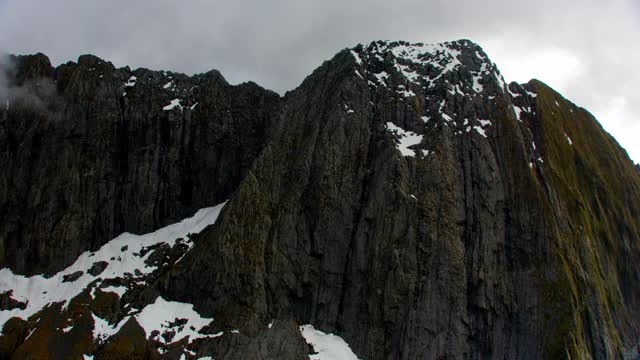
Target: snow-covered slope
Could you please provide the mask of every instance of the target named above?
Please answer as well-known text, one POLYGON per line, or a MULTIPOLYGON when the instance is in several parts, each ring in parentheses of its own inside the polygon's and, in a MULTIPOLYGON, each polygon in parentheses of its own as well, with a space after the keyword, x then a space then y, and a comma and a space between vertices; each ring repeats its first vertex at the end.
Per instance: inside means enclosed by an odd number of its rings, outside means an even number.
MULTIPOLYGON (((169 258, 164 252, 174 249, 179 249, 181 254, 174 263, 179 262, 181 257, 194 246, 190 236, 196 234, 215 222, 225 202, 216 206, 199 210, 194 216, 148 234, 140 235, 124 233, 104 245, 97 251, 83 253, 72 266, 50 277, 40 275, 29 277, 14 274, 7 268, 0 270, 0 293, 7 294, 11 303, 18 304, 11 309, 0 310, 0 328, 11 318, 16 317, 26 320, 43 309, 55 305, 61 305, 64 312, 71 300, 87 290, 93 300, 96 288, 105 293, 116 293, 122 300, 132 288, 146 285, 149 276, 162 267, 169 265, 169 258)), ((169 330, 176 332, 170 340, 175 341, 187 337, 191 339, 206 336, 197 332, 214 320, 200 317, 190 304, 168 301, 159 296, 156 301, 140 309, 124 306, 129 313, 113 325, 93 313, 94 326, 93 335, 98 342, 105 342, 121 328, 130 317, 135 317, 149 337, 165 343, 160 335, 169 330), (187 319, 179 325, 175 326, 177 319, 187 319)), ((72 323, 62 330, 68 333, 73 327, 72 323)))

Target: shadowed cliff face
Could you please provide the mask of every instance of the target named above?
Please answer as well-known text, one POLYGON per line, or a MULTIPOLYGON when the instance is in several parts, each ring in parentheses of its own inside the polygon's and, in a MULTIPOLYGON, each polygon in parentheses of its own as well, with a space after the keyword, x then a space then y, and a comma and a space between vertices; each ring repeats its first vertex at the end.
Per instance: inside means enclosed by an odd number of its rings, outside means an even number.
MULTIPOLYGON (((143 287, 122 298, 140 309, 157 297, 191 303, 202 316, 214 318, 211 332, 239 329, 243 336, 203 340, 197 351, 219 358, 292 358, 308 355, 295 324, 308 324, 343 337, 359 357, 368 359, 465 358, 617 358, 630 355, 640 335, 640 176, 625 152, 589 113, 569 102, 540 81, 506 85, 497 68, 477 45, 465 40, 435 45, 377 42, 339 52, 283 98, 253 85, 229 86, 216 72, 194 76, 115 68, 92 56, 48 71, 58 88, 49 113, 11 107, 3 115, 2 161, 11 169, 0 188, 7 220, 0 227, 7 265, 17 272, 57 271, 86 249, 96 247, 120 231, 147 231, 178 219, 198 208, 229 200, 215 224, 193 237, 194 248, 168 262, 143 287), (264 330, 276 318, 276 333, 264 330)), ((113 314, 114 325, 124 318, 123 311, 113 314)))
POLYGON ((123 231, 139 233, 146 232, 179 220, 208 205, 219 203, 228 198, 268 139, 268 132, 280 100, 278 95, 250 83, 231 87, 217 71, 191 77, 142 69, 116 69, 109 63, 89 55, 80 57, 78 63, 69 63, 53 69, 44 54, 13 58, 14 68, 9 78, 11 94, 35 94, 42 106, 33 106, 21 96, 8 97, 1 119, 0 152, 0 199, 1 207, 0 242, 3 251, 0 263, 19 273, 55 272, 70 264, 83 251, 96 248, 123 231), (46 97, 37 97, 43 84, 53 87, 46 97))

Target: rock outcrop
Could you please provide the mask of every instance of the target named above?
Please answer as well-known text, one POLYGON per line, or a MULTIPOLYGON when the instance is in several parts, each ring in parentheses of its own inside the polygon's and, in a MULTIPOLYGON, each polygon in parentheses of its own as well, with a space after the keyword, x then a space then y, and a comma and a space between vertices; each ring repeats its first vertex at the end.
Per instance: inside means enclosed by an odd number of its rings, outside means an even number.
MULTIPOLYGON (((41 100, 42 106, 27 106, 25 98, 17 98, 0 114, 3 169, 1 187, 3 264, 18 273, 58 272, 88 249, 95 250, 121 231, 147 232, 229 199, 215 223, 183 243, 156 245, 147 259, 157 270, 129 285, 119 301, 111 299, 100 317, 114 325, 123 323, 139 344, 140 327, 126 309, 141 309, 160 298, 190 304, 202 317, 215 319, 200 340, 188 342, 170 338, 159 346, 157 333, 135 347, 141 356, 212 356, 216 358, 300 358, 309 354, 298 327, 304 323, 341 336, 362 359, 619 358, 631 356, 640 336, 640 181, 633 161, 587 111, 571 103, 540 81, 508 85, 482 49, 468 40, 433 45, 380 41, 341 51, 282 98, 253 84, 229 86, 217 72, 189 77, 178 74, 114 68, 105 61, 87 56, 53 70, 44 56, 19 57, 11 82, 41 100), (39 94, 42 79, 53 82, 54 91, 39 94)), ((35 325, 11 321, 0 339, 0 351, 11 355, 35 325)), ((125 338, 118 332, 110 342, 84 347, 83 352, 112 353, 125 338)), ((96 263, 86 268, 95 278, 110 265, 96 263)), ((19 303, 8 294, 5 303, 19 303)))

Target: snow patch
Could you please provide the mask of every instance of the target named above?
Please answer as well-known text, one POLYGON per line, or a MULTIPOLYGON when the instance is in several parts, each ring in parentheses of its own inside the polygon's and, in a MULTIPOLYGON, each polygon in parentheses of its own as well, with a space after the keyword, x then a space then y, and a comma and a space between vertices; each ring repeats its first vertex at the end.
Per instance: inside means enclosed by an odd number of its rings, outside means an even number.
POLYGON ((473 75, 473 83, 472 87, 475 92, 480 93, 483 91, 483 86, 480 82, 481 77, 477 75, 473 75))
POLYGON ((177 107, 180 110, 182 110, 182 106, 180 103, 181 99, 176 99, 178 98, 171 100, 169 104, 163 107, 164 112, 165 111, 169 111, 177 107))
POLYGON ((401 88, 400 90, 396 90, 396 92, 404 97, 415 97, 416 95, 412 90, 408 89, 401 88))
POLYGON ((386 122, 386 129, 390 132, 398 136, 399 139, 396 139, 396 146, 403 156, 415 157, 415 150, 409 149, 409 147, 420 144, 422 142, 423 136, 403 129, 397 126, 391 122, 386 122))
POLYGON ((356 64, 361 65, 363 63, 358 53, 353 50, 350 50, 350 52, 355 59, 356 63, 356 64))
POLYGON ((126 87, 132 87, 136 84, 137 80, 137 77, 135 76, 131 76, 128 80, 124 85, 126 87))
POLYGON ((492 125, 492 122, 490 120, 486 120, 478 119, 478 122, 482 125, 480 126, 484 127, 492 125))
POLYGON ((415 82, 419 79, 419 75, 408 66, 407 65, 397 64, 397 63, 393 65, 396 69, 403 77, 411 82, 415 82))
POLYGON ((93 336, 94 340, 96 340, 100 343, 104 342, 110 337, 116 334, 125 323, 127 319, 124 319, 114 326, 112 326, 105 320, 99 317, 92 313, 92 317, 94 322, 93 336))
POLYGON ((99 289, 104 292, 111 292, 117 294, 121 299, 128 289, 124 286, 109 286, 107 287, 99 289))
POLYGON ((347 114, 351 114, 355 112, 353 109, 352 110, 348 104, 343 104, 343 107, 344 109, 347 114))
POLYGON ((512 105, 512 107, 516 116, 516 118, 518 121, 523 122, 522 117, 523 109, 515 105, 512 105))
MULTIPOLYGON (((64 270, 48 278, 38 275, 27 277, 15 274, 8 268, 0 269, 0 293, 13 290, 12 298, 16 300, 27 304, 24 310, 18 308, 0 311, 0 329, 11 317, 18 317, 26 320, 49 304, 62 303, 65 309, 68 302, 83 291, 95 280, 99 280, 94 286, 99 287, 102 281, 109 279, 129 279, 141 282, 146 274, 152 273, 158 267, 145 264, 145 260, 151 255, 152 251, 148 251, 142 256, 143 250, 159 244, 165 243, 173 248, 178 239, 187 239, 188 234, 199 233, 207 226, 215 222, 226 201, 216 206, 199 210, 194 216, 144 235, 136 235, 129 233, 123 233, 104 245, 95 252, 83 252, 75 262, 64 270), (108 264, 99 276, 94 276, 88 273, 94 263, 102 261, 108 264), (66 275, 70 275, 79 272, 83 272, 81 276, 74 281, 64 281, 66 275), (124 247, 129 250, 123 252, 124 247)), ((190 249, 194 245, 187 241, 190 249)), ((125 289, 112 289, 119 292, 125 289)))
POLYGON ((389 75, 387 72, 383 71, 382 72, 373 74, 376 78, 378 83, 386 87, 386 79, 388 79, 389 75))
POLYGON ((479 126, 473 126, 473 130, 474 129, 481 135, 486 138, 487 138, 487 136, 485 130, 483 129, 479 126))
POLYGON ((564 135, 569 145, 573 145, 573 143, 570 137, 565 133, 564 134, 564 135))
POLYGON ((495 70, 494 75, 497 81, 502 92, 504 93, 504 89, 507 88, 508 88, 505 83, 504 79, 501 74, 496 71, 495 70))
POLYGON ((158 297, 154 303, 146 306, 135 318, 149 337, 155 329, 159 332, 153 339, 163 343, 167 343, 165 339, 160 335, 166 331, 175 331, 175 335, 170 342, 178 341, 188 336, 190 341, 197 338, 212 337, 220 337, 222 333, 211 335, 206 335, 199 332, 204 327, 210 324, 214 320, 211 318, 203 318, 194 310, 192 304, 164 300, 162 297, 158 297))
POLYGON ((304 325, 300 327, 301 333, 307 343, 313 347, 315 354, 309 355, 309 359, 314 360, 358 360, 357 356, 356 356, 345 341, 340 337, 333 334, 328 334, 315 329, 312 325, 304 325))

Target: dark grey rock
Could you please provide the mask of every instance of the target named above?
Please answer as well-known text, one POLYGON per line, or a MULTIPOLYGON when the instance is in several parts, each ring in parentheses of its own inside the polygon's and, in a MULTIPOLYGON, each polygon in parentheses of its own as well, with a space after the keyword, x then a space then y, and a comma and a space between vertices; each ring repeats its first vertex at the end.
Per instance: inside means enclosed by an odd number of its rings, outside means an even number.
MULTIPOLYGON (((576 199, 561 192, 558 171, 575 171, 579 179, 591 177, 603 163, 584 165, 584 169, 568 169, 554 156, 566 142, 555 127, 579 123, 598 124, 578 112, 558 120, 547 107, 553 104, 552 91, 537 81, 513 90, 522 92, 516 101, 497 78, 495 66, 489 63, 490 72, 481 78, 483 90, 474 96, 471 74, 481 69, 475 58, 487 58, 476 45, 464 41, 450 45, 459 51, 462 67, 442 76, 433 84, 408 83, 396 64, 406 66, 405 70, 437 77, 442 70, 405 63, 381 49, 386 43, 360 48, 361 66, 348 51, 341 52, 307 78, 299 88, 287 94, 273 138, 229 202, 215 229, 198 235, 196 245, 163 285, 167 296, 194 303, 200 312, 252 336, 271 318, 285 313, 326 331, 340 334, 360 357, 369 359, 460 358, 506 358, 533 359, 590 353, 599 358, 620 356, 623 347, 614 348, 612 333, 597 325, 608 321, 606 299, 596 294, 604 287, 572 280, 585 276, 576 259, 568 227, 577 227, 576 210, 565 210, 576 199), (402 157, 395 147, 394 136, 384 129, 387 123, 424 135, 414 157, 402 157), (389 74, 384 85, 371 84, 382 70, 389 74), (597 318, 576 319, 584 305, 597 318), (526 113, 517 116, 511 104, 526 108, 526 113), (590 328, 590 334, 576 335, 584 325, 590 328), (489 119, 493 124, 485 127, 476 119, 489 119), (409 89, 416 95, 408 98, 400 94, 409 89), (581 339, 573 345, 565 340, 575 336, 581 339), (477 126, 486 131, 468 131, 467 126, 477 126), (537 97, 526 95, 525 89, 539 93, 537 97), (419 149, 429 150, 429 155, 421 156, 419 149), (465 91, 456 92, 454 83, 465 91)), ((609 195, 621 199, 631 193, 634 213, 640 203, 640 183, 629 178, 630 161, 620 154, 619 171, 629 181, 626 190, 609 195)), ((627 304, 615 311, 634 312, 639 290, 623 286, 627 304)), ((624 222, 636 230, 625 232, 633 245, 638 243, 637 221, 627 215, 624 222)), ((589 143, 598 143, 608 135, 596 128, 584 131, 589 143)), ((638 321, 628 333, 623 326, 615 330, 630 340, 638 336, 638 321)), ((585 204, 595 200, 589 191, 579 193, 585 204)), ((598 269, 597 260, 585 257, 589 269, 598 269)), ((618 235, 609 234, 597 241, 613 241, 618 235)), ((623 188, 613 181, 603 188, 623 188)), ((587 276, 605 277, 604 272, 587 276)))
POLYGON ((95 262, 87 272, 91 275, 93 276, 97 276, 103 272, 105 270, 109 263, 105 261, 98 261, 100 262, 95 262))
POLYGON ((10 99, 10 108, 0 118, 0 206, 0 266, 7 266, 19 274, 52 273, 61 270, 85 250, 94 250, 122 232, 144 233, 190 216, 198 209, 222 202, 231 195, 268 139, 268 133, 280 100, 279 96, 252 83, 230 86, 217 71, 188 77, 182 74, 113 68, 111 63, 89 55, 81 56, 77 63, 68 63, 53 69, 45 55, 15 57, 9 85, 35 100, 27 102, 24 96, 10 99), (181 109, 162 111, 175 98, 182 99, 181 109), (132 76, 138 77, 134 86, 124 86, 132 76), (164 88, 170 82, 175 85, 164 88))
POLYGON ((5 311, 5 310, 20 309, 25 309, 27 305, 26 303, 18 301, 12 297, 13 290, 9 290, 0 294, 0 310, 5 311))
POLYGON ((75 281, 83 275, 85 273, 82 271, 76 271, 76 272, 69 274, 63 276, 63 282, 73 282, 75 281))
POLYGON ((196 356, 211 356, 216 359, 234 360, 247 359, 308 359, 309 350, 299 330, 298 325, 293 319, 281 319, 273 321, 271 327, 265 326, 253 336, 248 336, 242 332, 238 333, 226 332, 222 337, 209 341, 202 346, 196 356))
MULTIPOLYGON (((4 119, 1 166, 10 170, 0 176, 1 225, 0 236, 5 252, 4 263, 22 274, 58 269, 87 248, 95 248, 120 231, 147 231, 184 217, 199 208, 230 199, 215 225, 192 237, 195 247, 187 253, 185 244, 144 249, 149 263, 163 266, 125 294, 122 302, 139 309, 157 297, 192 303, 203 316, 215 318, 209 332, 226 331, 222 337, 203 341, 196 353, 224 359, 306 358, 309 351, 297 327, 304 323, 343 337, 359 357, 368 359, 619 358, 640 338, 640 183, 636 166, 589 113, 573 105, 540 81, 505 86, 496 67, 476 44, 461 39, 432 54, 402 54, 400 49, 415 46, 404 42, 377 42, 352 49, 343 51, 314 71, 299 87, 281 98, 253 84, 229 86, 217 71, 192 77, 138 69, 135 87, 122 87, 132 73, 89 55, 52 70, 42 58, 31 59, 34 69, 14 76, 16 84, 28 83, 29 74, 54 74, 56 94, 43 96, 45 108, 11 107, 4 119), (396 147, 401 135, 387 130, 391 125, 424 137, 411 147, 416 156, 403 156, 396 147), (164 113, 160 108, 178 96, 183 106, 164 113), (452 71, 444 72, 451 52, 461 64, 452 71)), ((149 352, 134 323, 129 325, 141 354, 149 352)))

